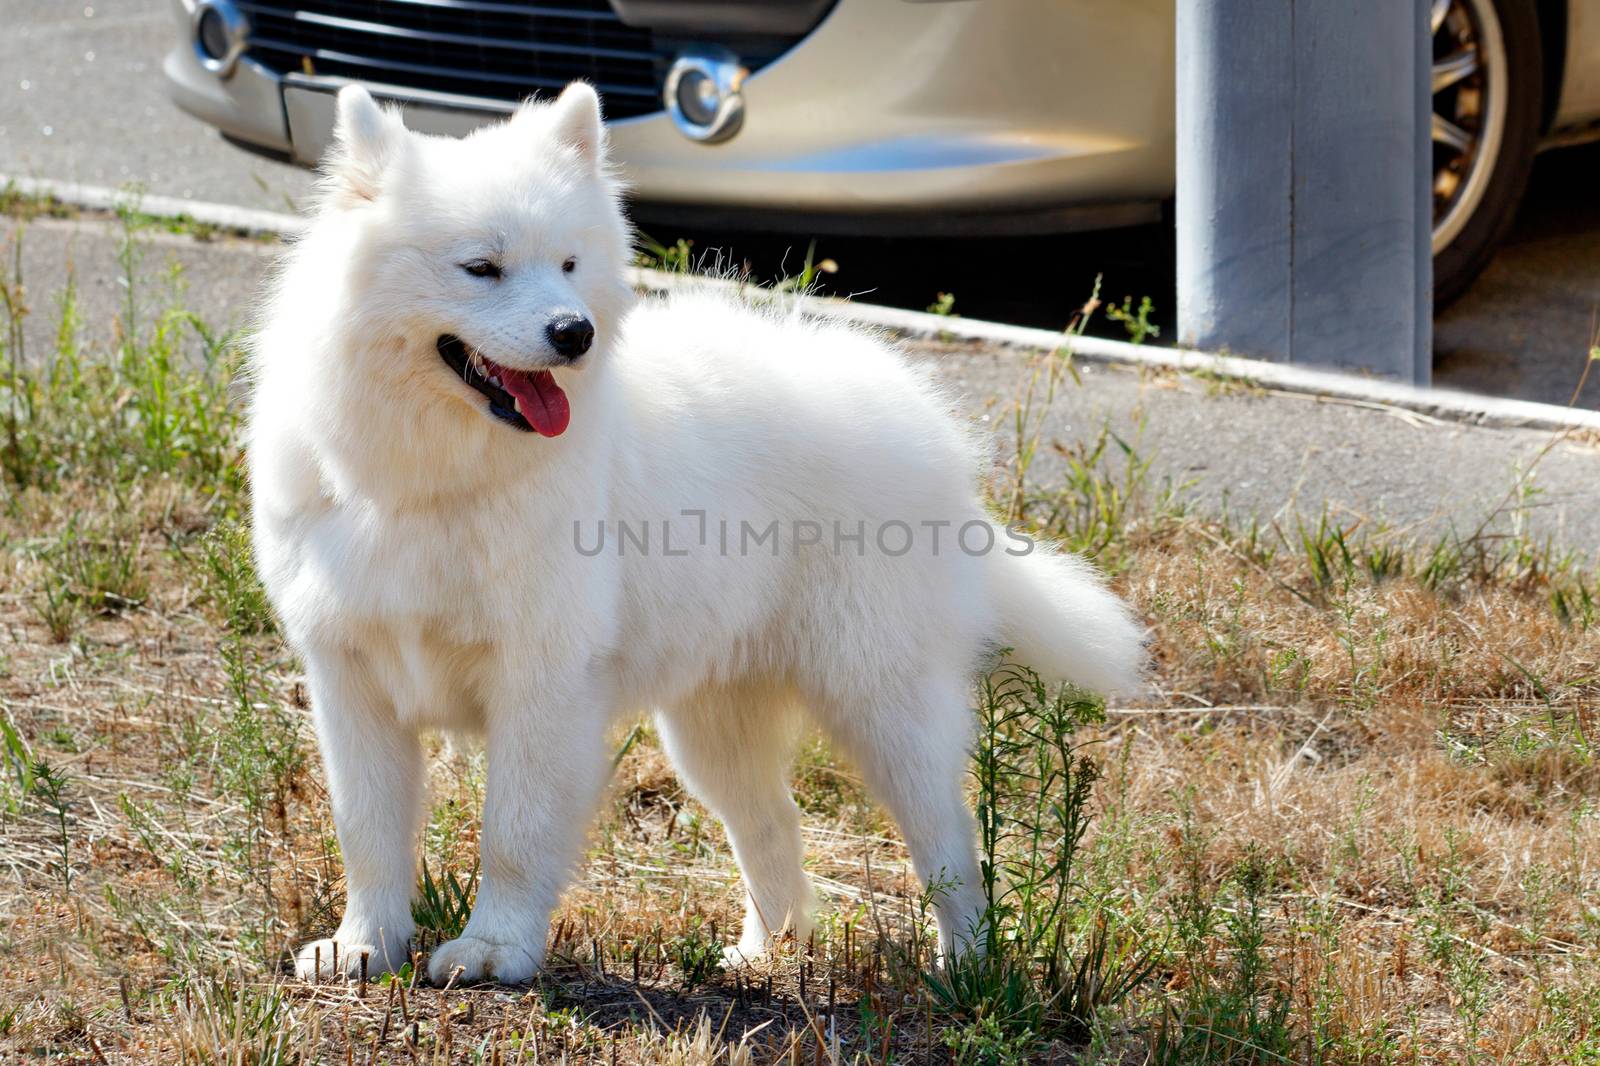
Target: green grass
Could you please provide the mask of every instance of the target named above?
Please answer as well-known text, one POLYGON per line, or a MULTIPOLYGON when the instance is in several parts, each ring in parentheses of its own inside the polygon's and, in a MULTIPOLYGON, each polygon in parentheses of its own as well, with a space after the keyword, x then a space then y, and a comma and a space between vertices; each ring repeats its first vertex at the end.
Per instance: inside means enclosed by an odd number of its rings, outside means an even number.
POLYGON ((418 926, 420 943, 440 943, 460 936, 469 918, 479 878, 479 869, 476 860, 465 877, 458 876, 453 870, 444 869, 436 880, 424 856, 418 893, 412 904, 413 919, 418 926))
POLYGON ((123 307, 116 324, 120 342, 112 358, 87 356, 80 344, 81 320, 73 281, 64 292, 59 309, 58 342, 54 350, 32 358, 26 349, 22 324, 31 311, 24 299, 21 250, 27 229, 17 227, 9 274, 0 284, 8 314, 0 474, 7 483, 9 504, 15 513, 17 494, 31 490, 51 492, 66 482, 94 486, 113 495, 152 476, 171 478, 198 491, 208 504, 237 510, 242 494, 242 474, 237 464, 239 415, 226 397, 238 338, 213 333, 194 315, 177 307, 147 314, 138 218, 124 214, 118 256, 123 268, 123 307))
POLYGON ((226 519, 211 528, 203 538, 202 545, 208 592, 215 607, 224 617, 231 632, 242 635, 261 635, 271 633, 275 627, 271 608, 254 568, 252 546, 248 529, 239 521, 226 519))

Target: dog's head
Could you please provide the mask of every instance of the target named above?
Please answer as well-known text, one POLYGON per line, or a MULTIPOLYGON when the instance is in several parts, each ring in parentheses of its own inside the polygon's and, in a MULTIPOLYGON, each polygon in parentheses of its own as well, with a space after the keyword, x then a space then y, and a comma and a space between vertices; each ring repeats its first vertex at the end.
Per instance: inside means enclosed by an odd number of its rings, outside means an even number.
POLYGON ((630 241, 615 182, 609 174, 599 99, 587 84, 573 83, 554 102, 525 104, 509 119, 456 140, 408 132, 398 112, 380 107, 362 86, 348 86, 339 93, 335 144, 325 165, 322 213, 353 229, 347 288, 350 322, 365 358, 386 364, 359 368, 401 385, 413 396, 461 413, 469 409, 507 429, 555 437, 566 431, 572 413, 567 393, 579 383, 585 367, 603 358, 631 296, 624 275, 630 241))

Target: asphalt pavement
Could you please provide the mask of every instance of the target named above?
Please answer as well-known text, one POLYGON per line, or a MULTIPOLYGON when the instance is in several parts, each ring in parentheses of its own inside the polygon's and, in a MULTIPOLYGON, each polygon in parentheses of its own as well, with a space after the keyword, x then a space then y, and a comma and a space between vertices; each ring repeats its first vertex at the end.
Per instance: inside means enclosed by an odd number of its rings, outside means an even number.
POLYGON ((311 176, 303 170, 242 151, 176 108, 168 99, 161 73, 162 58, 180 40, 175 0, 0 0, 5 30, 0 35, 0 173, 110 186, 137 185, 151 192, 278 211, 294 211, 311 187, 311 176))

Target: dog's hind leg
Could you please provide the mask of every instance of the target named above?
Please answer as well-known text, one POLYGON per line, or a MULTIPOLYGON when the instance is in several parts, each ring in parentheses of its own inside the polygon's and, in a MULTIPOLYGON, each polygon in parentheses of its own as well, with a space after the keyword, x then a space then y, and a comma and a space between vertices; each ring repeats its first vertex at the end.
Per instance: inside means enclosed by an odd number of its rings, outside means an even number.
POLYGON ((928 672, 919 677, 886 678, 879 684, 841 695, 838 691, 817 700, 817 712, 825 730, 859 769, 869 790, 889 811, 899 826, 918 876, 929 889, 940 932, 941 950, 946 955, 978 943, 985 907, 977 856, 975 821, 963 798, 974 721, 965 680, 928 672))
POLYGON ((746 886, 746 912, 737 954, 751 960, 765 953, 773 937, 792 930, 801 940, 809 935, 813 895, 802 865, 803 855, 798 808, 792 798, 788 781, 799 721, 791 694, 783 689, 754 683, 705 688, 678 706, 661 711, 656 718, 667 751, 687 787, 724 823, 746 886))

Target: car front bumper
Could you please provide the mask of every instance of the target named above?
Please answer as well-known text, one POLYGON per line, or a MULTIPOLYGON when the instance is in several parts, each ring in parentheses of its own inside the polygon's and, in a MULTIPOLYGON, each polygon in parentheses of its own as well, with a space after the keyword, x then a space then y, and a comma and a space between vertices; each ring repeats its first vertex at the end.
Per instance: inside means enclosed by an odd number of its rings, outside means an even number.
MULTIPOLYGON (((611 124, 612 153, 636 201, 653 208, 774 228, 849 229, 859 232, 1035 232, 1121 224, 1148 218, 1171 192, 1173 169, 1171 0, 942 0, 843 0, 801 43, 745 81, 745 122, 737 135, 717 145, 694 142, 682 135, 663 111, 611 124)), ((330 142, 339 79, 275 74, 245 56, 226 80, 203 69, 191 46, 187 0, 172 0, 185 35, 164 64, 170 91, 180 107, 239 141, 313 165, 330 142)), ((507 113, 507 104, 373 84, 375 94, 403 104, 410 127, 427 132, 457 134, 507 113)))

